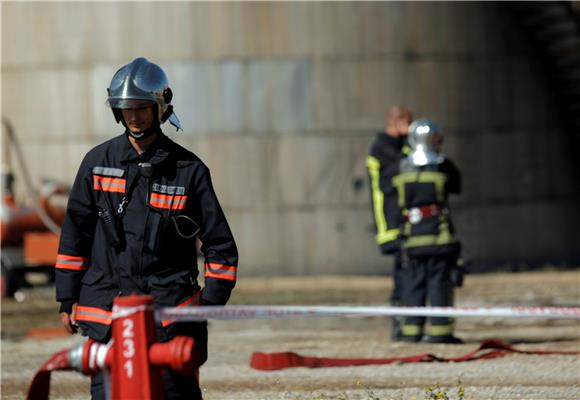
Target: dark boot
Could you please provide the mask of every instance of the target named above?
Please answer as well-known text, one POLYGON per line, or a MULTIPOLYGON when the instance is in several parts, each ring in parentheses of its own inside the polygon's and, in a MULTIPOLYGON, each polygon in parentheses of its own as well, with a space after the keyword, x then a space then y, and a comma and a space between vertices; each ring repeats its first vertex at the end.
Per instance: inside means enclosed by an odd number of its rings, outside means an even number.
POLYGON ((415 343, 421 341, 422 337, 421 335, 401 335, 398 341, 403 342, 410 342, 415 343))
POLYGON ((434 343, 455 344, 463 344, 464 342, 463 340, 453 335, 448 335, 432 336, 427 335, 423 336, 422 341, 428 343, 434 343))
POLYGON ((402 337, 401 327, 401 322, 400 317, 391 317, 391 341, 396 342, 396 341, 400 341, 402 337))
MULTIPOLYGON (((392 318, 391 316, 391 341, 394 342, 400 341, 402 336, 401 326, 402 322, 402 317, 397 316, 393 316, 392 318)), ((401 305, 400 304, 399 300, 392 298, 390 304, 394 307, 398 307, 401 305)))

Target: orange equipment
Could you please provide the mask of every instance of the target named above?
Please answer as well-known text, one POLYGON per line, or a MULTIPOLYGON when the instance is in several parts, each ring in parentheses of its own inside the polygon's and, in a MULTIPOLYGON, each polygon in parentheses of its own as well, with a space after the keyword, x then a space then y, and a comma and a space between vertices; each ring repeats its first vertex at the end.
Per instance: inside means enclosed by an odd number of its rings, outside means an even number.
POLYGON ((28 273, 39 272, 48 275, 49 282, 54 281, 54 262, 56 258, 60 228, 64 220, 65 211, 64 206, 53 206, 53 199, 57 196, 66 196, 70 190, 67 186, 53 183, 45 183, 38 194, 32 187, 19 145, 14 134, 12 127, 4 118, 2 121, 8 142, 16 153, 26 185, 27 192, 35 200, 31 208, 16 204, 13 188, 14 178, 11 171, 10 158, 11 154, 6 146, 0 179, 2 195, 0 213, 1 276, 0 283, 0 293, 3 297, 13 295, 20 287, 31 285, 26 278, 28 273))

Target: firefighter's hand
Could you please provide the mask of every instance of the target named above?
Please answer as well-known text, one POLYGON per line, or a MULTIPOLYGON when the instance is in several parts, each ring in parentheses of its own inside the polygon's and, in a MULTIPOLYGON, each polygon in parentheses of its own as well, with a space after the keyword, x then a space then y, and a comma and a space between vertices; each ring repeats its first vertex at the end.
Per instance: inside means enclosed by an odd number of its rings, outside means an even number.
POLYGON ((60 315, 60 319, 65 329, 69 334, 73 334, 77 333, 78 329, 78 327, 76 324, 75 316, 76 308, 77 303, 73 303, 73 307, 71 312, 61 312, 60 315))

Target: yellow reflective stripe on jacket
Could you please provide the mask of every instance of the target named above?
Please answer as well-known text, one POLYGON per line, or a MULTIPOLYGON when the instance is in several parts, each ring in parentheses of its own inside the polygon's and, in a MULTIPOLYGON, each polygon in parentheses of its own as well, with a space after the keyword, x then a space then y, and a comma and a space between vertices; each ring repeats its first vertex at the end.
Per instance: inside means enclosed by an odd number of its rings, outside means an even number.
POLYGON ((454 331, 454 325, 452 322, 451 324, 441 325, 431 325, 427 328, 427 332, 429 336, 443 336, 452 335, 454 331))
POLYGON ((379 233, 387 230, 387 225, 383 207, 384 205, 384 194, 380 188, 380 161, 376 158, 372 156, 367 156, 366 164, 371 178, 371 184, 375 221, 378 234, 379 233))
POLYGON ((376 235, 376 243, 381 244, 396 240, 398 237, 400 232, 399 229, 393 229, 381 232, 376 235))
POLYGON ((405 247, 409 248, 414 247, 437 245, 443 245, 455 243, 455 239, 447 235, 443 235, 429 235, 413 236, 408 238, 405 243, 405 247))
MULTIPOLYGON (((445 218, 441 214, 440 218, 439 229, 439 235, 426 235, 408 236, 404 244, 404 247, 408 248, 412 247, 445 245, 457 242, 456 241, 455 237, 451 234, 448 223, 445 218)), ((409 225, 409 235, 410 233, 410 224, 406 223, 409 225)))
POLYGON ((447 176, 443 173, 435 171, 415 171, 411 172, 405 172, 393 177, 393 185, 397 188, 398 196, 398 203, 400 208, 406 208, 405 199, 405 184, 412 183, 432 183, 435 185, 437 201, 442 202, 445 200, 445 184, 447 180, 447 176))
POLYGON ((373 203, 373 207, 377 232, 375 237, 377 244, 383 244, 397 239, 399 233, 399 229, 388 229, 386 218, 384 212, 384 194, 380 188, 380 161, 376 158, 369 155, 367 158, 366 163, 371 179, 371 184, 373 203))

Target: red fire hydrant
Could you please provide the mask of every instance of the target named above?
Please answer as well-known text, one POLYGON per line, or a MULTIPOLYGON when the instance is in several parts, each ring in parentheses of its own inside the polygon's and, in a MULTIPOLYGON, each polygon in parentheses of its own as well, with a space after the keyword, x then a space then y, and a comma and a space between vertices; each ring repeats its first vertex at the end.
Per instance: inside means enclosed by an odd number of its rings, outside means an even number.
POLYGON ((82 345, 55 354, 39 371, 32 382, 26 399, 33 400, 49 399, 50 381, 50 373, 54 370, 75 370, 86 375, 92 375, 107 370, 110 374, 111 399, 132 399, 155 400, 164 398, 161 369, 166 367, 183 374, 197 374, 200 363, 200 358, 192 337, 178 336, 165 343, 155 343, 155 326, 153 312, 153 297, 132 295, 115 299, 113 307, 112 339, 109 344, 98 343, 90 339, 82 345))

